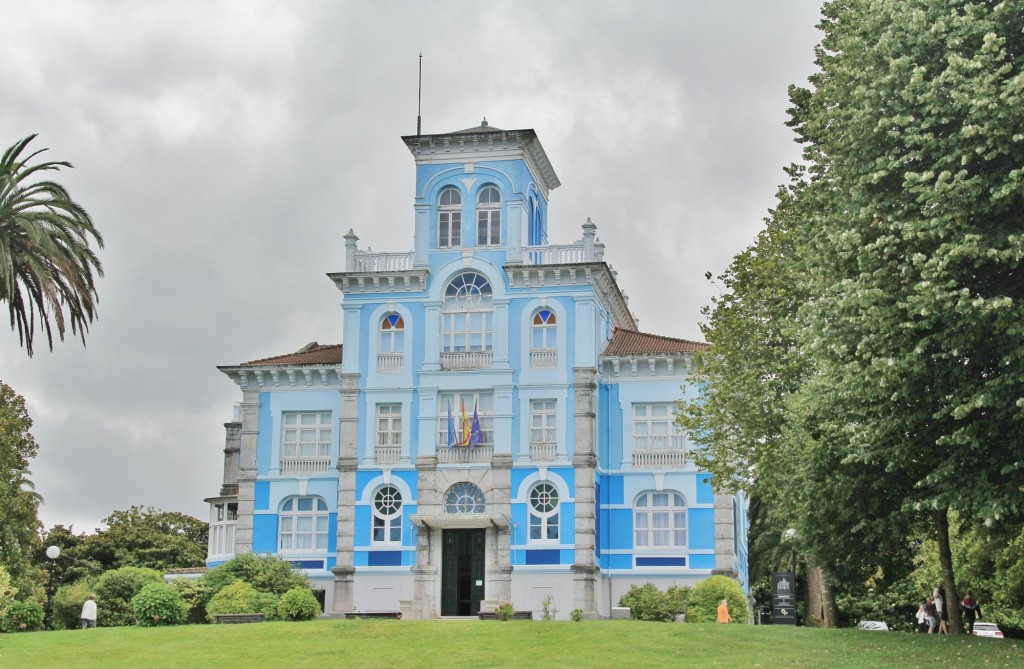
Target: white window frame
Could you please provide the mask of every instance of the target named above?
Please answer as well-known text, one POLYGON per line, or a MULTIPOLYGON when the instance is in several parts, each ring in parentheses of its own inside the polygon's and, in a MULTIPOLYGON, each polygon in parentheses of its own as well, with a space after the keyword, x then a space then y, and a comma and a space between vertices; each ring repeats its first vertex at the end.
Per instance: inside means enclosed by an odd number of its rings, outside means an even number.
POLYGON ((291 496, 283 499, 279 508, 278 549, 280 553, 323 553, 327 551, 330 525, 328 508, 324 499, 318 496, 291 496))
POLYGON ((456 248, 462 246, 461 238, 462 216, 462 195, 457 187, 446 187, 441 191, 438 201, 438 248, 456 248))
POLYGON ((371 544, 376 545, 402 545, 402 521, 403 515, 402 508, 403 502, 401 491, 392 484, 385 484, 375 491, 372 500, 372 513, 371 544))
POLYGON ((639 494, 633 504, 634 518, 634 550, 641 552, 649 552, 670 553, 688 548, 688 509, 685 498, 678 491, 670 490, 654 491, 650 490, 639 494))
POLYGON ((557 487, 549 481, 541 481, 532 486, 528 495, 528 542, 533 544, 542 543, 558 543, 559 537, 560 497, 557 487))
POLYGON ((676 450, 685 448, 685 439, 675 420, 674 410, 676 405, 671 402, 666 403, 637 403, 633 405, 633 426, 634 450, 641 451, 659 451, 676 450))
POLYGON ((557 444, 557 399, 531 399, 530 404, 530 444, 557 444))
POLYGON ((376 440, 375 445, 379 448, 400 448, 402 444, 402 403, 379 403, 377 407, 376 440))
POLYGON ((446 353, 490 353, 493 349, 493 320, 492 289, 489 280, 479 272, 468 271, 457 275, 451 280, 445 290, 444 306, 442 316, 442 351, 446 353))
POLYGON ((211 513, 209 526, 208 555, 222 555, 234 553, 234 537, 237 520, 237 502, 216 502, 211 505, 211 513))
POLYGON ((476 246, 495 246, 500 245, 501 226, 501 201, 500 190, 491 183, 480 189, 477 199, 477 233, 476 246))
POLYGON ((379 337, 379 353, 385 353, 400 354, 404 352, 404 320, 400 314, 390 312, 383 317, 380 322, 379 337), (394 315, 398 317, 393 326, 391 323, 391 319, 394 315))
POLYGON ((294 411, 282 413, 282 433, 280 449, 280 457, 281 461, 329 457, 332 437, 332 413, 328 411, 294 411))

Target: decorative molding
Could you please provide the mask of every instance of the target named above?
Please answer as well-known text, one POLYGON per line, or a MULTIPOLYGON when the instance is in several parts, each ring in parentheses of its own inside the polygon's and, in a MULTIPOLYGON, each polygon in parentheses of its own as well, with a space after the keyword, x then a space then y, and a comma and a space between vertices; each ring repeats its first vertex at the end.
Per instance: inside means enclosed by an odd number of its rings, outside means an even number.
POLYGON ((386 293, 398 290, 405 292, 425 292, 429 273, 427 269, 412 270, 391 272, 335 272, 327 274, 341 292, 348 294, 369 293, 386 293))
POLYGON ((247 390, 267 388, 281 389, 294 388, 320 388, 337 389, 339 385, 339 376, 342 371, 341 366, 299 366, 257 367, 239 366, 225 367, 217 367, 241 388, 247 390))
POLYGON ((616 327, 633 330, 638 328, 607 263, 602 262, 555 265, 518 265, 506 264, 504 268, 510 290, 534 288, 542 286, 547 287, 581 285, 589 285, 594 288, 601 302, 608 310, 616 327))

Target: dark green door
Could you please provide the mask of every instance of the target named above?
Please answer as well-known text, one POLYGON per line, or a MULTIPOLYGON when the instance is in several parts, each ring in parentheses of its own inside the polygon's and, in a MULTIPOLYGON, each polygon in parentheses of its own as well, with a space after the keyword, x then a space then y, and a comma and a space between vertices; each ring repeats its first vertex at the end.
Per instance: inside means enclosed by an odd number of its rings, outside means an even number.
POLYGON ((480 602, 484 597, 484 577, 485 529, 480 529, 443 530, 442 589, 441 616, 473 616, 479 613, 480 602))

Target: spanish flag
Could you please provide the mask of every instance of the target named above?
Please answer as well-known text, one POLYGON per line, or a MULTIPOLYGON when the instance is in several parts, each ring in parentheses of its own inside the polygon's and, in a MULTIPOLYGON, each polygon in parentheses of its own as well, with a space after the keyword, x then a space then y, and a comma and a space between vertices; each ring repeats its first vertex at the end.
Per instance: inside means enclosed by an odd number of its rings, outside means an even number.
POLYGON ((464 447, 470 445, 471 435, 471 425, 465 410, 464 402, 462 400, 461 407, 462 438, 458 445, 464 447))

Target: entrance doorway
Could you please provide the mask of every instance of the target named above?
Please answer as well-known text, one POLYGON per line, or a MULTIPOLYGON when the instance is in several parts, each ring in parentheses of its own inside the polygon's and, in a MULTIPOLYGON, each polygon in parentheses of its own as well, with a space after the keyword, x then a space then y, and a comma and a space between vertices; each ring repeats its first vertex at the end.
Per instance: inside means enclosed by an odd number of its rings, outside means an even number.
POLYGON ((480 601, 484 598, 485 558, 485 529, 445 529, 443 533, 441 616, 474 616, 479 613, 480 601))

